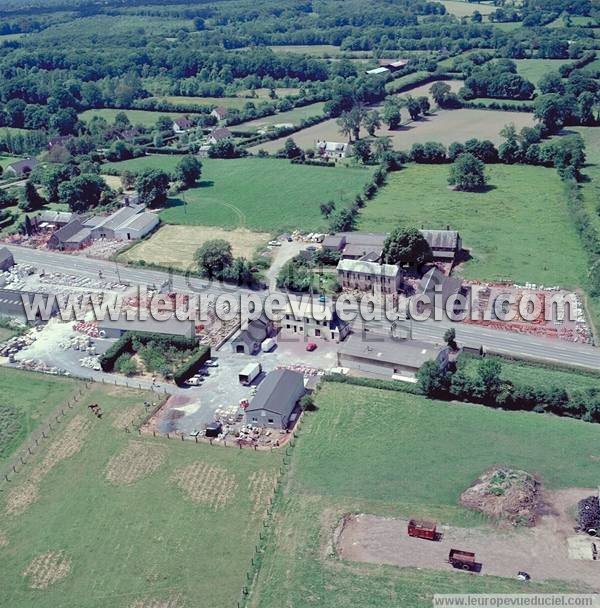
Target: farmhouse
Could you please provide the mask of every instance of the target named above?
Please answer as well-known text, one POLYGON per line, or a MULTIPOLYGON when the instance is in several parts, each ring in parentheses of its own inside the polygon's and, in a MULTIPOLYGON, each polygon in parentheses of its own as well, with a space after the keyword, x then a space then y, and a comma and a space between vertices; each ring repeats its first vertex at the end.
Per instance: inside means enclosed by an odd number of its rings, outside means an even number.
POLYGON ((5 246, 0 249, 0 271, 6 271, 10 269, 15 263, 14 258, 12 254, 5 246))
POLYGON ((409 339, 395 340, 387 338, 367 341, 361 336, 354 334, 338 349, 338 366, 347 367, 364 373, 414 381, 417 372, 426 361, 433 360, 444 370, 448 364, 448 349, 424 342, 409 339))
POLYGON ((211 145, 215 145, 217 142, 231 138, 232 134, 230 130, 224 127, 215 129, 211 132, 208 138, 208 143, 211 145))
POLYGON ((337 278, 338 282, 342 288, 347 290, 354 289, 362 291, 368 291, 372 293, 395 294, 400 290, 402 274, 399 266, 370 261, 360 260, 343 259, 338 262, 337 269, 337 278))
MULTIPOLYGON (((30 307, 35 303, 40 302, 40 306, 49 317, 54 315, 58 310, 58 305, 55 297, 43 292, 36 292, 20 291, 8 289, 0 289, 0 316, 5 316, 17 318, 23 320, 28 320, 24 303, 24 299, 30 307)), ((36 316, 39 320, 41 316, 38 308, 36 316)))
POLYGON ((258 387, 256 394, 245 411, 246 422, 257 426, 286 429, 295 418, 294 411, 299 400, 305 392, 303 374, 285 369, 278 369, 268 374, 258 387))
POLYGON ((337 160, 345 158, 351 154, 351 147, 349 143, 345 143, 325 141, 318 141, 316 146, 318 155, 323 158, 337 160))
POLYGON ((341 342, 348 334, 350 329, 347 323, 341 320, 336 313, 334 304, 330 302, 318 302, 312 299, 309 302, 290 296, 290 302, 285 309, 285 313, 280 322, 281 333, 302 338, 318 338, 326 341, 341 342))
POLYGON ((69 223, 60 228, 51 235, 47 243, 48 248, 64 251, 74 251, 82 248, 90 244, 93 240, 90 228, 84 225, 81 218, 75 217, 69 223))
POLYGON ((434 260, 439 261, 454 262, 462 249, 462 241, 458 232, 453 230, 445 229, 447 230, 420 230, 427 241, 432 251, 434 260))
POLYGON ((270 336, 273 328, 272 322, 265 317, 249 321, 247 329, 240 329, 233 337, 231 341, 232 352, 253 355, 259 351, 263 341, 270 336))
POLYGON ((357 260, 367 255, 369 259, 379 261, 381 257, 385 240, 387 237, 387 233, 345 232, 341 232, 333 235, 328 235, 323 242, 323 249, 331 251, 339 251, 342 259, 346 259, 357 260))
POLYGON ((428 297, 432 305, 426 308, 438 308, 442 310, 446 310, 446 306, 449 299, 453 304, 448 314, 458 314, 464 311, 464 307, 456 301, 456 296, 462 293, 463 288, 462 283, 458 278, 445 276, 437 267, 432 267, 420 280, 416 291, 416 295, 423 295, 428 297))
POLYGON ((151 317, 144 319, 136 318, 129 320, 124 314, 118 319, 114 320, 107 318, 98 322, 98 327, 100 335, 107 338, 118 338, 128 331, 137 331, 185 337, 191 339, 195 337, 195 324, 193 320, 180 320, 173 316, 164 321, 160 321, 151 317))
POLYGON ((28 177, 31 172, 40 164, 35 158, 30 158, 15 162, 10 164, 5 168, 4 174, 6 177, 15 176, 13 177, 23 178, 28 177))
POLYGON ((193 123, 187 117, 183 116, 182 117, 176 118, 173 122, 172 129, 175 134, 180 134, 184 133, 188 131, 193 127, 193 123))
POLYGON ((401 60, 379 59, 379 66, 387 69, 392 72, 394 72, 404 67, 408 64, 408 60, 401 60))
POLYGON ((228 109, 222 106, 219 106, 212 110, 211 115, 219 121, 222 121, 226 119, 228 115, 228 109))
POLYGON ((60 228, 68 224, 75 218, 75 214, 70 212, 48 211, 43 211, 32 218, 32 224, 37 229, 55 229, 60 228))

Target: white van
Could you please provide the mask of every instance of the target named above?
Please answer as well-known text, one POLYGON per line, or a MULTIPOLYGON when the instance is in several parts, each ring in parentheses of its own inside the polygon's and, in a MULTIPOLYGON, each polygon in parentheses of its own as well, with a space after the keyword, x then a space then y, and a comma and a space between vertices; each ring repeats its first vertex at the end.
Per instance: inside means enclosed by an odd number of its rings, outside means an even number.
POLYGON ((275 340, 272 338, 267 338, 262 342, 261 347, 261 351, 266 353, 270 351, 274 348, 275 344, 275 340))

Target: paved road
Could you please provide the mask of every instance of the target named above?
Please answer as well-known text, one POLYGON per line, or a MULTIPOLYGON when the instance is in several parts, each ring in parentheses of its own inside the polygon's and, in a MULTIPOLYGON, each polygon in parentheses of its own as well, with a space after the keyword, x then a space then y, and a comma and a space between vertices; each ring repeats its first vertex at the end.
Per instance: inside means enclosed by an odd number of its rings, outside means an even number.
POLYGON ((27 180, 23 179, 24 180, 21 180, 5 184, 0 184, 0 189, 8 189, 16 187, 20 187, 24 186, 27 180))
MULTIPOLYGON (((444 331, 452 325, 457 331, 458 342, 477 349, 481 346, 492 352, 536 359, 554 363, 568 364, 600 371, 600 349, 584 344, 573 343, 535 337, 485 328, 476 325, 458 324, 447 321, 412 322, 412 332, 415 339, 442 342, 444 331)), ((104 277, 109 280, 130 282, 131 284, 160 285, 170 278, 167 272, 129 267, 112 262, 65 254, 25 248, 9 245, 17 262, 29 263, 46 270, 98 278, 98 271, 102 270, 104 277)), ((192 279, 179 275, 172 275, 173 289, 177 291, 206 291, 208 287, 206 280, 192 279)), ((389 334, 389 326, 387 322, 370 321, 366 324, 367 332, 373 338, 389 334)), ((214 283, 210 288, 210 293, 249 293, 252 291, 214 283)), ((363 322, 355 322, 354 331, 361 331, 363 322)), ((410 322, 402 322, 407 329, 410 322)))

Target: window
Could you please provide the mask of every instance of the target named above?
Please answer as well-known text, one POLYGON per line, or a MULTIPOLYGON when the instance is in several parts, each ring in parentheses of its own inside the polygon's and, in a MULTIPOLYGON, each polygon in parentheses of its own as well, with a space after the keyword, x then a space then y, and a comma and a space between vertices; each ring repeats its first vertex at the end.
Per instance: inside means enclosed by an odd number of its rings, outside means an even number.
POLYGON ((274 419, 273 418, 269 418, 268 421, 269 424, 273 424, 274 423, 274 419))

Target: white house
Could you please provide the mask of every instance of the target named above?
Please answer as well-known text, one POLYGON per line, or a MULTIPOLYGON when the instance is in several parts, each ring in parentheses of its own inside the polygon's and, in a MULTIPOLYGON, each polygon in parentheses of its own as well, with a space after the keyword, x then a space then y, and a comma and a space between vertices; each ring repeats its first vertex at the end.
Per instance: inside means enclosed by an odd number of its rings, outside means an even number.
POLYGON ((332 159, 336 160, 345 158, 350 155, 351 150, 351 146, 347 143, 324 141, 317 141, 317 151, 318 155, 324 158, 332 159))

